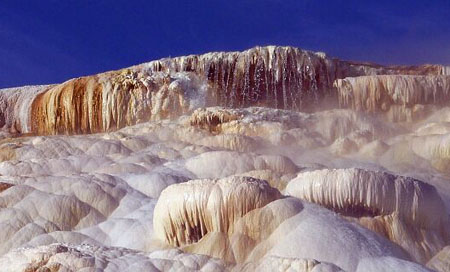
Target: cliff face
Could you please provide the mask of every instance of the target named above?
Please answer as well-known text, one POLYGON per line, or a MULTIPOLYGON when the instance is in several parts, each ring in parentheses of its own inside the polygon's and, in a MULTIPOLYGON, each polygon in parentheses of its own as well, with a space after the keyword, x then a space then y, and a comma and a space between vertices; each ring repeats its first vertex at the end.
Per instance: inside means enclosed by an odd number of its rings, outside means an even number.
POLYGON ((262 105, 277 108, 301 109, 312 102, 316 103, 330 92, 329 87, 340 72, 336 61, 328 58, 324 54, 311 52, 289 47, 258 47, 243 52, 219 53, 211 53, 203 55, 182 57, 152 62, 146 66, 153 71, 191 71, 205 76, 213 87, 214 91, 215 104, 230 107, 244 107, 254 105, 262 105))
POLYGON ((74 79, 55 86, 39 86, 31 89, 27 88, 0 90, 0 126, 21 133, 52 134, 69 134, 90 133, 115 130, 122 127, 150 120, 170 119, 203 106, 245 107, 252 106, 262 106, 302 111, 312 111, 324 104, 338 105, 338 93, 343 106, 361 103, 349 101, 349 93, 353 93, 354 100, 360 99, 357 93, 363 93, 367 79, 340 79, 368 75, 373 76, 386 74, 435 75, 449 74, 449 68, 437 65, 415 66, 384 66, 343 61, 327 57, 324 53, 316 53, 291 47, 278 47, 271 46, 253 48, 243 52, 222 52, 163 59, 132 67, 127 69, 74 79), (336 80, 339 92, 332 86, 336 80))
POLYGON ((69 134, 90 133, 115 130, 125 126, 139 123, 145 121, 167 119, 179 116, 197 107, 204 105, 206 97, 206 85, 193 73, 181 73, 167 74, 158 72, 152 73, 145 71, 135 71, 127 69, 94 76, 80 78, 68 81, 36 96, 31 106, 31 131, 40 134, 69 134))
POLYGON ((15 131, 26 133, 32 132, 29 126, 30 122, 29 118, 31 114, 31 105, 36 96, 51 87, 47 86, 26 86, 28 87, 6 89, 0 90, 0 128, 6 128, 15 131))
POLYGON ((360 111, 389 113, 393 121, 402 121, 406 119, 415 119, 414 113, 419 114, 420 106, 430 105, 443 106, 447 104, 450 98, 450 76, 423 76, 401 75, 384 75, 380 76, 364 76, 341 79, 336 80, 334 84, 337 90, 341 107, 348 107, 360 111))
POLYGON ((328 96, 335 96, 332 87, 334 80, 343 78, 366 75, 399 74, 416 75, 440 75, 446 73, 445 67, 438 65, 410 66, 384 66, 367 63, 348 62, 329 57, 321 52, 313 52, 291 47, 281 47, 269 46, 267 47, 256 47, 243 52, 221 52, 159 60, 139 66, 148 68, 152 71, 169 71, 173 72, 188 71, 205 76, 213 87, 214 91, 215 105, 230 107, 265 106, 276 108, 299 110, 310 110, 328 96))

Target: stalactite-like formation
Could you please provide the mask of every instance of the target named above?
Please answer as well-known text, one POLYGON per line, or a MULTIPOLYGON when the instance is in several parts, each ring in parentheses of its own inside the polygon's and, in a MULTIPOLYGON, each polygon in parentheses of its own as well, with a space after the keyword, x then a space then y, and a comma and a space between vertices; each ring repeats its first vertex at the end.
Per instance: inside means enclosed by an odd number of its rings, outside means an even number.
POLYGON ((269 186, 266 181, 255 179, 248 177, 232 177, 218 180, 192 180, 188 182, 170 186, 163 191, 155 209, 154 223, 156 235, 158 238, 172 245, 177 246, 185 245, 197 242, 208 233, 213 232, 217 232, 228 233, 236 221, 250 211, 264 206, 272 201, 281 198, 279 191, 269 186))
POLYGON ((12 132, 31 133, 31 128, 29 127, 31 112, 31 105, 36 96, 50 88, 50 86, 25 86, 27 87, 16 88, 12 88, 0 90, 0 129, 3 128, 12 132))
POLYGON ((327 57, 324 53, 307 51, 291 47, 282 47, 270 46, 268 47, 256 47, 243 52, 221 52, 159 60, 144 65, 154 71, 189 71, 204 75, 214 87, 215 93, 216 105, 231 107, 264 106, 296 110, 311 110, 328 97, 334 98, 335 94, 332 88, 333 82, 337 79, 348 77, 367 75, 396 74, 427 75, 438 75, 445 74, 445 67, 438 65, 410 66, 384 66, 366 63, 349 62, 327 57))
POLYGON ((338 94, 341 107, 348 107, 360 111, 389 113, 394 121, 412 120, 419 109, 419 105, 426 105, 445 106, 450 100, 450 76, 422 76, 400 75, 382 75, 380 76, 366 76, 345 78, 336 80, 335 84, 338 94))
POLYGON ((416 261, 424 263, 428 260, 449 242, 450 236, 448 229, 449 218, 444 209, 445 205, 434 187, 424 182, 407 177, 397 176, 387 173, 353 168, 349 169, 327 169, 301 173, 289 183, 286 189, 286 193, 324 206, 350 218, 358 218, 359 223, 377 232, 403 247, 416 261), (421 241, 419 247, 416 241, 421 241))
POLYGON ((259 105, 280 108, 300 110, 311 103, 315 104, 326 95, 330 93, 329 87, 338 74, 336 61, 328 58, 323 54, 306 51, 290 47, 257 47, 244 52, 218 53, 211 53, 203 55, 182 57, 152 62, 147 67, 154 71, 190 71, 204 75, 214 87, 216 104, 231 107, 244 107, 252 105, 259 105))
POLYGON ((256 47, 243 52, 219 52, 158 60, 121 70, 74 79, 55 86, 12 89, 0 91, 0 126, 21 133, 54 134, 81 134, 115 130, 130 125, 145 121, 174 118, 202 106, 246 107, 251 106, 261 106, 302 111, 314 111, 324 105, 338 105, 338 96, 333 84, 337 79, 338 89, 353 79, 340 80, 345 78, 369 75, 398 74, 425 75, 440 75, 449 73, 449 68, 437 65, 413 66, 393 66, 389 67, 371 64, 348 62, 328 57, 323 53, 317 53, 290 47, 256 47))
POLYGON ((36 96, 32 105, 31 131, 40 134, 82 134, 116 130, 125 126, 151 120, 171 119, 205 104, 201 101, 207 98, 206 87, 191 73, 174 73, 176 74, 138 72, 126 69, 120 71, 107 73, 96 76, 84 77, 68 81, 36 96))

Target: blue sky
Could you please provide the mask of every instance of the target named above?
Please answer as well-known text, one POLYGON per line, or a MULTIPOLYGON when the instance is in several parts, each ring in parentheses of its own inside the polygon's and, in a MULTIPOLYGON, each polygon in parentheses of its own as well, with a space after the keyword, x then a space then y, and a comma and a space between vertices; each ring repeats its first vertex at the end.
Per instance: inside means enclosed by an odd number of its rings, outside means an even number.
POLYGON ((384 64, 410 64, 437 63, 450 65, 450 1, 400 0, 381 1, 271 0, 191 0, 186 1, 166 0, 129 1, 115 0, 106 1, 68 0, 59 1, 39 0, 30 1, 12 0, 1 0, 0 5, 0 87, 53 83, 61 82, 71 78, 129 66, 168 56, 175 56, 213 51, 243 50, 258 45, 290 45, 312 50, 326 52, 330 55, 344 59, 374 62, 384 64))

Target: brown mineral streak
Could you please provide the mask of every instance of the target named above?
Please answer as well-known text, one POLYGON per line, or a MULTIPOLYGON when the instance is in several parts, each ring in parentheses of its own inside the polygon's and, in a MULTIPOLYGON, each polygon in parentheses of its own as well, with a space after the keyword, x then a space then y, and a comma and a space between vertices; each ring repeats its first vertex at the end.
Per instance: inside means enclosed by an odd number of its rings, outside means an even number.
POLYGON ((13 185, 8 183, 0 182, 0 193, 13 186, 13 185))
POLYGON ((32 131, 41 134, 66 134, 93 133, 103 131, 102 122, 102 88, 97 76, 91 76, 74 79, 50 89, 45 92, 40 94, 34 99, 31 110, 32 118, 31 125, 32 131))
POLYGON ((289 47, 256 47, 243 52, 216 53, 164 59, 118 71, 109 72, 93 76, 77 78, 56 86, 37 96, 32 103, 31 131, 40 135, 51 134, 81 134, 101 132, 114 130, 143 121, 172 118, 184 112, 189 100, 176 90, 169 90, 170 81, 148 81, 147 77, 161 71, 169 75, 175 72, 188 72, 207 79, 211 88, 208 95, 214 105, 234 107, 262 106, 303 111, 315 110, 318 106, 330 103, 336 106, 338 102, 338 93, 333 85, 336 79, 359 76, 389 74, 435 75, 444 73, 442 66, 436 65, 412 66, 384 66, 373 64, 349 62, 327 57, 322 53, 316 53, 289 47))

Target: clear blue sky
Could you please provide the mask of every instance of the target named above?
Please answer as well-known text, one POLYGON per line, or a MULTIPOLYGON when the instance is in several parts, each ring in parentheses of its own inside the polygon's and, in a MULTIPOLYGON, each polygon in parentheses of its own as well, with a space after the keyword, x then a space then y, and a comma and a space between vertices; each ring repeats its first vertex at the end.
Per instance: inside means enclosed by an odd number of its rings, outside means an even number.
POLYGON ((345 59, 375 62, 385 64, 409 64, 432 63, 450 64, 450 1, 416 0, 365 1, 313 0, 190 0, 183 1, 167 0, 128 1, 116 0, 105 1, 69 0, 51 1, 47 0, 0 0, 0 87, 61 82, 70 78, 120 68, 164 57, 216 51, 242 50, 258 45, 291 45, 307 49, 326 52, 330 55, 345 59))

